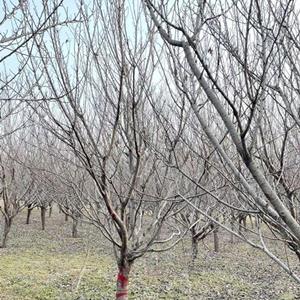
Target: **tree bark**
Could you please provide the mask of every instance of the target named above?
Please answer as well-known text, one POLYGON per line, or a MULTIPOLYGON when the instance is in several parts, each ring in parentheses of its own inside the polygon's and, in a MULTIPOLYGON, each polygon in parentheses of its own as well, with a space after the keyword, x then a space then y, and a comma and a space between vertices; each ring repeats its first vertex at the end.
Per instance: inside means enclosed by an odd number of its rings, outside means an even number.
POLYGON ((27 225, 30 224, 30 219, 31 213, 33 209, 33 207, 29 206, 28 205, 27 212, 26 223, 27 225))
POLYGON ((239 218, 238 223, 239 223, 238 228, 238 234, 241 235, 242 233, 242 220, 243 219, 239 218))
MULTIPOLYGON (((218 234, 219 230, 219 226, 215 224, 214 225, 213 235, 214 243, 214 252, 218 253, 219 251, 219 236, 218 234)), ((217 221, 217 218, 216 219, 217 221)))
MULTIPOLYGON (((65 215, 65 222, 69 221, 68 220, 68 213, 64 213, 65 215)), ((69 211, 67 210, 66 210, 67 212, 69 211)))
POLYGON ((10 217, 5 217, 4 220, 4 226, 2 238, 1 244, 1 248, 6 248, 7 238, 10 231, 12 222, 12 218, 10 217))
POLYGON ((78 232, 77 228, 78 224, 78 218, 74 217, 71 219, 73 219, 72 228, 72 236, 73 238, 77 238, 78 236, 78 232))
POLYGON ((125 266, 119 267, 119 272, 117 276, 117 283, 116 300, 128 300, 128 290, 129 276, 131 265, 128 263, 126 263, 125 266))
POLYGON ((41 216, 42 230, 45 230, 45 226, 46 212, 46 207, 41 207, 41 216))
MULTIPOLYGON (((231 212, 230 223, 231 227, 231 231, 235 232, 234 231, 234 223, 235 219, 234 214, 235 213, 231 212)), ((232 232, 230 235, 230 243, 234 243, 234 235, 232 232)))
POLYGON ((254 229, 254 223, 251 215, 249 215, 249 219, 251 224, 251 229, 254 229))
POLYGON ((247 214, 243 213, 241 213, 240 215, 239 213, 238 220, 239 225, 238 232, 241 236, 242 232, 242 231, 246 231, 247 224, 246 220, 247 218, 247 214))
POLYGON ((242 222, 243 225, 245 232, 247 228, 247 214, 243 217, 242 222))
POLYGON ((196 259, 198 255, 198 243, 197 239, 192 237, 192 261, 193 263, 196 259))
POLYGON ((50 218, 52 214, 52 207, 53 209, 52 205, 50 205, 49 210, 48 218, 49 217, 50 218))

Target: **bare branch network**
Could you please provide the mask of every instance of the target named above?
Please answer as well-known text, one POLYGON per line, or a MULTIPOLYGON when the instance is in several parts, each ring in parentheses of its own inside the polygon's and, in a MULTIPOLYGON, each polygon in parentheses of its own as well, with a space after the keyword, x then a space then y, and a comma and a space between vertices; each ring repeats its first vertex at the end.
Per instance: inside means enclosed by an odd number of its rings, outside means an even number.
POLYGON ((150 252, 171 251, 180 240, 190 238, 193 261, 197 258, 199 242, 212 233, 215 243, 215 251, 219 252, 219 231, 227 231, 233 240, 237 238, 262 251, 300 284, 299 266, 289 265, 289 256, 293 255, 300 259, 300 130, 300 43, 299 8, 293 0, 263 1, 259 0, 139 1, 81 1, 71 4, 66 1, 18 1, 13 4, 3 0, 0 18, 0 61, 1 65, 0 88, 0 173, 1 211, 4 223, 2 244, 4 248, 14 218, 24 207, 28 209, 27 224, 33 207, 41 207, 44 230, 46 209, 56 204, 73 222, 72 235, 78 237, 78 222, 92 223, 112 245, 118 268, 116 299, 128 299, 128 282, 134 262, 150 252), (289 248, 288 254, 271 251, 273 243, 289 248))

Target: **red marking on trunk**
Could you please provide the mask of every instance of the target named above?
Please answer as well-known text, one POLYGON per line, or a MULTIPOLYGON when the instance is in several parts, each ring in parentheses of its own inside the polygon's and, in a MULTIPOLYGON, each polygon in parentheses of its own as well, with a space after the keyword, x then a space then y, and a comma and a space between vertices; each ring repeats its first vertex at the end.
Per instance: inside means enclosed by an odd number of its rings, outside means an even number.
POLYGON ((128 285, 128 281, 127 277, 122 274, 123 273, 118 273, 117 280, 117 281, 121 283, 121 287, 124 287, 128 285))
POLYGON ((123 291, 121 292, 117 292, 116 295, 117 298, 128 295, 128 292, 127 291, 123 291))
POLYGON ((125 269, 121 268, 117 276, 117 284, 116 299, 121 300, 127 300, 128 298, 128 277, 124 274, 128 274, 123 270, 125 269))

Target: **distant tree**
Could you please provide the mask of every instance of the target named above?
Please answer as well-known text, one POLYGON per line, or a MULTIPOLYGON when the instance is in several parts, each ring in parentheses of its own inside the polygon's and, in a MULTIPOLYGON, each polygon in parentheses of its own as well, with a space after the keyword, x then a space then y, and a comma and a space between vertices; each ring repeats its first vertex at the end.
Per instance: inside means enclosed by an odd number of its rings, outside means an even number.
POLYGON ((2 232, 1 244, 1 248, 6 248, 7 238, 9 233, 14 219, 19 212, 25 207, 33 194, 35 190, 34 179, 29 169, 20 163, 26 158, 27 154, 22 147, 23 146, 19 141, 19 137, 16 138, 12 133, 4 139, 3 137, 0 149, 0 181, 1 179, 0 188, 0 210, 3 217, 4 224, 2 232))

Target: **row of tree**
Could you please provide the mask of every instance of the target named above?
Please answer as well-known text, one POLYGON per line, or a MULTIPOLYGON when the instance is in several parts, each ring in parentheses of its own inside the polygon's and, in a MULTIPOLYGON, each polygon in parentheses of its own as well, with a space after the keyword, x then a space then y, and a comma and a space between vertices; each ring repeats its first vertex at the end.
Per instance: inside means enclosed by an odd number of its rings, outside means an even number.
POLYGON ((94 224, 113 247, 119 271, 117 278, 117 299, 127 299, 129 275, 134 262, 148 252, 169 250, 188 233, 192 236, 193 256, 197 256, 197 242, 214 231, 216 237, 220 227, 266 253, 299 283, 300 279, 285 257, 275 255, 268 245, 270 241, 287 246, 300 259, 299 187, 300 135, 299 97, 300 89, 299 42, 300 26, 294 0, 263 1, 257 0, 141 1, 106 1, 94 0, 88 5, 82 2, 68 6, 56 1, 41 4, 23 0, 9 7, 3 2, 3 17, 0 24, 7 31, 0 40, 1 64, 1 143, 0 147, 2 212, 5 221, 4 242, 14 217, 24 207, 41 206, 44 215, 48 203, 54 201, 74 220, 75 228, 79 218, 94 224), (248 236, 241 230, 248 215, 256 222, 248 236))

